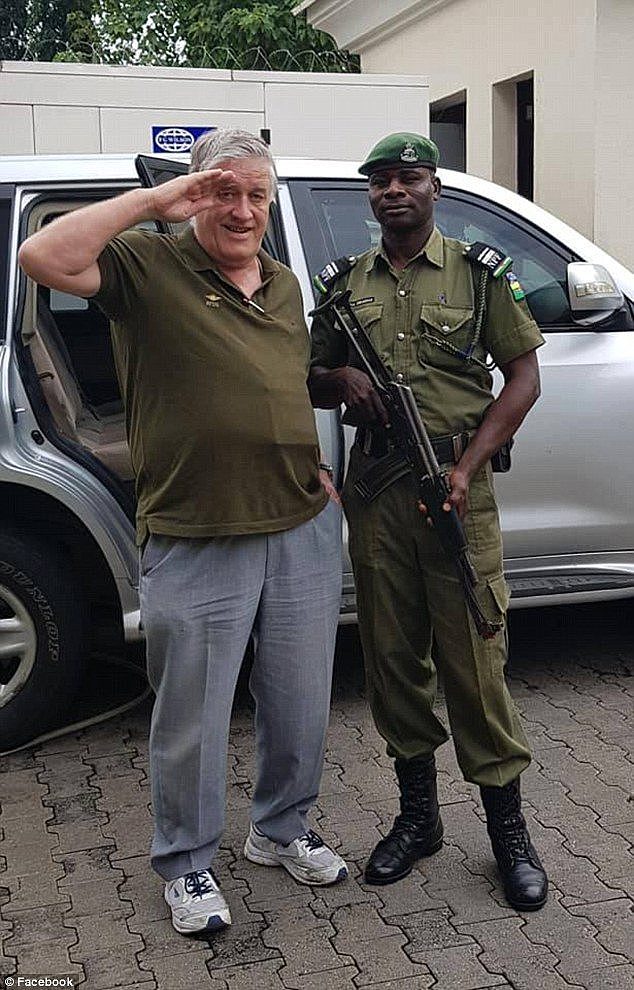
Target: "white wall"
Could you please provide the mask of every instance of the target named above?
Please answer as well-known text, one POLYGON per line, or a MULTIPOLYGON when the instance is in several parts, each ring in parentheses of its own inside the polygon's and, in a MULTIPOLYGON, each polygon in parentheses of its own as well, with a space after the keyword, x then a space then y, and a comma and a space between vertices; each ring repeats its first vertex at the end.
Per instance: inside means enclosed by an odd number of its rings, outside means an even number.
POLYGON ((467 93, 467 171, 514 187, 516 166, 513 147, 515 122, 514 85, 496 85, 530 72, 534 74, 535 150, 535 201, 587 235, 634 270, 634 84, 632 79, 634 56, 634 0, 380 0, 303 0, 310 23, 334 34, 338 42, 361 54, 363 70, 374 72, 390 67, 405 72, 425 71, 430 77, 430 103, 464 89, 467 93))
POLYGON ((151 124, 224 125, 242 126, 256 132, 264 125, 264 104, 262 86, 254 82, 234 82, 229 71, 167 69, 163 68, 86 66, 74 64, 5 62, 0 64, 0 126, 4 123, 6 103, 20 109, 20 131, 0 127, 0 154, 45 153, 83 153, 151 151, 151 124))
POLYGON ((492 84, 533 71, 535 100, 535 201, 591 237, 594 232, 594 84, 595 0, 475 0, 454 0, 408 24, 406 30, 360 47, 363 69, 372 73, 390 66, 404 72, 424 71, 430 77, 430 103, 464 88, 467 92, 467 171, 486 178, 493 178, 492 84))
POLYGON ((371 145, 390 128, 428 131, 428 83, 422 76, 303 73, 278 73, 65 64, 0 62, 0 154, 140 152, 152 150, 151 126, 239 126, 257 133, 265 126, 271 130, 273 152, 279 155, 320 158, 361 159, 371 145))
POLYGON ((629 267, 634 269, 634 85, 633 74, 634 52, 634 3, 630 0, 600 0, 597 27, 596 66, 596 79, 595 202, 596 206, 595 239, 599 244, 629 267))

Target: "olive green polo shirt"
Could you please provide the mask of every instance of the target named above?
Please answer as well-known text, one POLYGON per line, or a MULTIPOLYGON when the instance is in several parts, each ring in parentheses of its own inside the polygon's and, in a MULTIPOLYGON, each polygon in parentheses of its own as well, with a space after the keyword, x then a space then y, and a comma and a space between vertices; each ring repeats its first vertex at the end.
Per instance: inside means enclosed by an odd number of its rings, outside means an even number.
MULTIPOLYGON (((472 355, 475 360, 464 359, 474 339, 475 289, 480 268, 467 260, 464 243, 446 237, 435 227, 425 247, 400 272, 391 266, 381 246, 360 256, 351 271, 336 282, 336 289, 348 288, 352 290, 351 303, 387 367, 398 380, 411 387, 431 437, 477 428, 492 400, 492 377, 486 365, 488 354, 499 367, 545 342, 524 300, 515 300, 508 277, 488 278, 485 320, 472 355)), ((312 330, 312 364, 332 368, 359 363, 349 353, 346 339, 324 319, 315 319, 312 330)))
POLYGON ((291 528, 315 516, 328 500, 318 475, 319 453, 315 422, 306 384, 309 356, 309 342, 298 281, 287 268, 260 252, 264 282, 250 301, 216 269, 190 229, 178 237, 131 229, 112 239, 98 259, 103 284, 94 299, 110 319, 115 361, 126 410, 126 426, 137 483, 137 540, 141 545, 149 532, 181 537, 204 537, 275 532, 291 528))

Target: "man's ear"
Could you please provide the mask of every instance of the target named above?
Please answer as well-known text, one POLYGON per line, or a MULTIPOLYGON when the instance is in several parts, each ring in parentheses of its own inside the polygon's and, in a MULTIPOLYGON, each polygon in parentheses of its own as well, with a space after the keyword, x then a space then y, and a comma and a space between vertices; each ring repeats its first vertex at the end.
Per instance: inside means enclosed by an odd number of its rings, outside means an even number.
POLYGON ((442 189, 441 182, 438 176, 434 172, 432 179, 433 186, 434 190, 434 201, 436 201, 440 198, 442 189))

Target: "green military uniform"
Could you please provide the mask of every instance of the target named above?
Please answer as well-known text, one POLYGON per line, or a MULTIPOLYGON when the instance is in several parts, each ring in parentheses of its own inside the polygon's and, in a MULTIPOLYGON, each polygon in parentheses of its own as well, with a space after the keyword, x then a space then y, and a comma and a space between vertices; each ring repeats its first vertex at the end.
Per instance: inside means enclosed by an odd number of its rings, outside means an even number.
MULTIPOLYGON (((456 752, 465 778, 481 785, 502 786, 517 777, 530 761, 529 750, 503 676, 508 652, 505 629, 486 642, 476 632, 455 573, 434 531, 424 524, 411 476, 402 477, 369 505, 354 491, 354 482, 376 459, 358 442, 353 446, 343 494, 357 591, 359 625, 365 657, 369 700, 377 726, 387 742, 389 755, 408 759, 428 755, 447 739, 447 732, 432 710, 436 692, 436 667, 442 676, 456 752)), ((512 273, 486 278, 486 308, 479 333, 476 329, 476 299, 482 268, 469 260, 466 244, 444 237, 436 227, 424 248, 401 271, 393 268, 381 247, 363 254, 331 287, 351 289, 351 302, 380 355, 397 380, 411 387, 431 438, 476 430, 493 399, 487 354, 500 366, 544 343, 512 273)), ((491 469, 489 464, 472 479, 465 525, 470 557, 480 579, 479 598, 490 619, 504 620, 509 599, 502 568, 502 544, 491 469)), ((312 365, 333 368, 349 364, 347 342, 323 319, 313 325, 312 365)))

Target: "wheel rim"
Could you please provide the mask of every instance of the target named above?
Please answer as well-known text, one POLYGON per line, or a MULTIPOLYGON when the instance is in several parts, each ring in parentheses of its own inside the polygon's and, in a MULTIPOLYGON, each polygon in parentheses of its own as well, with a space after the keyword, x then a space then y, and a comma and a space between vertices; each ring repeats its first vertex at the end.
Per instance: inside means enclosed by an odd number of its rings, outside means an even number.
POLYGON ((37 649, 37 635, 35 626, 24 603, 5 586, 0 585, 0 707, 6 705, 22 688, 30 675, 35 661, 37 649))

